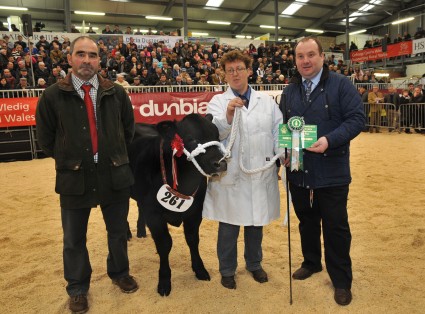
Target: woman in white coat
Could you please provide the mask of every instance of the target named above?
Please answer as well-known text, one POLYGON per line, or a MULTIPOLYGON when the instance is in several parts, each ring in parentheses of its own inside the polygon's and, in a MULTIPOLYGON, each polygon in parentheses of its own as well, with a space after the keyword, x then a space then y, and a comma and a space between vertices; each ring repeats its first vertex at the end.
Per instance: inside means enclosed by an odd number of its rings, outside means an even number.
MULTIPOLYGON (((244 239, 245 245, 244 254, 247 270, 251 272, 257 282, 263 283, 268 281, 267 273, 262 269, 262 248, 263 226, 278 218, 280 213, 280 200, 278 186, 277 168, 273 166, 265 171, 252 175, 242 172, 239 163, 240 131, 231 150, 231 158, 228 162, 227 171, 224 175, 218 178, 214 178, 209 181, 203 212, 204 218, 219 221, 217 251, 219 262, 219 269, 222 276, 221 282, 224 287, 231 289, 236 289, 235 273, 237 266, 237 242, 240 226, 244 226, 244 239)), ((282 115, 274 100, 266 94, 257 92, 248 85, 248 70, 251 65, 251 58, 236 50, 227 53, 222 57, 221 64, 224 70, 226 79, 230 87, 225 93, 213 97, 208 106, 208 112, 214 116, 213 122, 218 128, 221 142, 226 146, 230 138, 235 108, 241 108, 241 115, 244 140, 242 150, 244 167, 248 169, 252 169, 262 167, 270 161, 274 155, 283 149, 278 149, 278 131, 279 125, 282 121, 282 115)))

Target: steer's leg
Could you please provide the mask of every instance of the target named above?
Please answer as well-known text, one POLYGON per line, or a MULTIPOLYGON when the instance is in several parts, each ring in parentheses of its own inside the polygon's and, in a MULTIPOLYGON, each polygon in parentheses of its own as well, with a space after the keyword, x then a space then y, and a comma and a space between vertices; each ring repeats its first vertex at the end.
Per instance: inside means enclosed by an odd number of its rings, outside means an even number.
POLYGON ((147 236, 146 233, 146 222, 141 202, 137 202, 138 207, 138 211, 137 230, 137 237, 140 238, 144 238, 147 236))
POLYGON ((202 219, 202 212, 200 211, 195 214, 195 215, 191 216, 184 220, 184 232, 186 241, 190 249, 191 258, 192 264, 192 268, 196 275, 199 280, 211 280, 208 272, 205 268, 199 252, 199 229, 202 219))
POLYGON ((168 229, 167 224, 161 216, 157 213, 153 214, 146 217, 151 234, 156 246, 156 248, 160 258, 159 279, 157 292, 162 296, 168 296, 171 291, 171 270, 169 264, 169 254, 171 250, 172 244, 172 239, 169 233, 168 229))

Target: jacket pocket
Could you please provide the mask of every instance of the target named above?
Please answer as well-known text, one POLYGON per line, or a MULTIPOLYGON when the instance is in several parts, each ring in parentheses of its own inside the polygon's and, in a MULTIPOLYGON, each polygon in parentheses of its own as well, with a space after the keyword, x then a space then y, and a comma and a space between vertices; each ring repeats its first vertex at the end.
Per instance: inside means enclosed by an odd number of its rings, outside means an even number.
POLYGON ((115 190, 120 190, 128 187, 134 184, 134 177, 130 168, 128 156, 123 155, 110 156, 111 162, 111 174, 112 188, 115 190))
POLYGON ((82 160, 56 160, 56 183, 55 190, 58 194, 67 195, 83 195, 85 188, 84 171, 82 167, 82 160))

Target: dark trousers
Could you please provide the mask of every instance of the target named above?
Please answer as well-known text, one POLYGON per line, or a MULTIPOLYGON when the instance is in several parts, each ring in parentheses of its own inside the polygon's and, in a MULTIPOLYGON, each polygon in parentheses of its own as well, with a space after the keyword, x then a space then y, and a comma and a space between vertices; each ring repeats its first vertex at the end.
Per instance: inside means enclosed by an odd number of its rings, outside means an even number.
POLYGON ((310 206, 310 190, 298 187, 290 184, 290 190, 294 206, 295 212, 300 222, 299 227, 301 238, 302 251, 304 259, 301 267, 316 271, 322 270, 321 259, 321 229, 323 229, 324 247, 326 268, 335 288, 350 289, 352 281, 352 269, 350 255, 351 235, 348 221, 347 206, 347 201, 349 188, 348 185, 336 187, 315 189, 313 199, 313 207, 310 206))
MULTIPOLYGON (((237 266, 237 241, 239 234, 240 226, 220 222, 218 232, 217 252, 219 261, 219 270, 222 276, 234 276, 237 266)), ((244 244, 245 242, 244 256, 247 270, 253 271, 261 269, 262 253, 263 226, 244 226, 244 244)))
MULTIPOLYGON (((82 294, 87 294, 89 289, 92 270, 86 245, 87 237, 86 237, 88 221, 90 216, 91 208, 84 208, 80 209, 61 209, 62 224, 64 236, 63 239, 64 244, 63 249, 64 276, 68 284, 66 288, 68 294, 71 296, 82 294)), ((123 277, 129 274, 129 264, 127 250, 127 219, 129 207, 129 201, 119 203, 101 206, 104 221, 106 226, 107 234, 108 249, 109 253, 107 257, 107 271, 108 275, 111 279, 123 277)))

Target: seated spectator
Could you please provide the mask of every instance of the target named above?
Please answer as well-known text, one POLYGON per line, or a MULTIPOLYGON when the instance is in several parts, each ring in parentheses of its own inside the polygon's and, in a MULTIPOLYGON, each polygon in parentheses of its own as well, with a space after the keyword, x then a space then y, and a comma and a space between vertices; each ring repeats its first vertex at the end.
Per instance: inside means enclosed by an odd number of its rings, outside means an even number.
POLYGON ((15 89, 15 85, 16 79, 12 74, 9 68, 7 68, 3 70, 3 78, 5 78, 7 82, 10 87, 10 89, 15 89))
POLYGON ((0 90, 7 90, 11 89, 10 86, 5 77, 2 77, 0 80, 0 90))
POLYGON ((117 84, 125 87, 126 86, 130 86, 130 84, 125 80, 123 75, 121 74, 117 74, 116 78, 117 78, 115 82, 117 84))
POLYGON ((28 83, 27 78, 23 77, 22 77, 19 79, 19 83, 15 86, 15 89, 30 89, 31 87, 28 83))
POLYGON ((51 73, 48 79, 48 85, 50 86, 58 82, 58 78, 62 78, 61 74, 60 76, 60 72, 57 67, 53 68, 51 73))
POLYGON ((117 24, 115 24, 114 27, 114 31, 111 33, 116 34, 122 34, 124 33, 120 30, 120 26, 117 24))
POLYGON ((182 86, 186 85, 184 81, 183 83, 182 76, 178 75, 172 83, 172 85, 177 86, 182 86))
POLYGON ((131 86, 143 86, 141 83, 141 81, 140 76, 137 76, 133 78, 133 84, 132 82, 131 86))
POLYGON ((39 78, 37 81, 37 83, 36 88, 43 89, 47 88, 48 87, 47 83, 43 78, 39 78))

